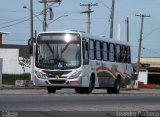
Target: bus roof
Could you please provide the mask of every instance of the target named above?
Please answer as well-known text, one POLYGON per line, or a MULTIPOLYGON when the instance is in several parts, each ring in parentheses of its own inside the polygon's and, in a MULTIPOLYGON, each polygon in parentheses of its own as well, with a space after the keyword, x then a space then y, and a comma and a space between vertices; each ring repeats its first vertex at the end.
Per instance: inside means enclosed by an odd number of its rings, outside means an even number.
POLYGON ((86 33, 82 31, 72 30, 65 30, 63 31, 53 31, 41 32, 38 34, 47 34, 51 33, 49 34, 54 33, 75 33, 79 34, 83 37, 92 39, 96 40, 109 42, 112 43, 120 44, 124 45, 128 45, 129 47, 130 43, 126 41, 123 41, 115 39, 107 38, 102 36, 98 36, 86 33))

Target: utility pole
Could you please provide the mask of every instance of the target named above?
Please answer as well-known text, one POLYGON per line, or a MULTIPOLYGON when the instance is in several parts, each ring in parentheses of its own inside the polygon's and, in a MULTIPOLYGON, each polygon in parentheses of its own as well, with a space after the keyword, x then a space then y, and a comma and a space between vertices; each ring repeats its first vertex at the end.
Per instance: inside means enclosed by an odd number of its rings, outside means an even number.
POLYGON ((126 21, 127 29, 127 42, 129 42, 129 18, 127 17, 125 21, 126 21))
POLYGON ((142 40, 143 30, 143 26, 144 18, 146 17, 150 17, 150 15, 146 16, 148 15, 141 14, 137 14, 134 16, 138 16, 141 17, 141 27, 140 31, 139 44, 138 52, 137 65, 137 76, 139 76, 139 68, 140 66, 139 67, 140 63, 141 49, 142 45, 142 40))
POLYGON ((35 80, 34 79, 34 57, 35 59, 34 55, 35 57, 34 52, 34 45, 33 32, 33 0, 30 0, 30 39, 32 43, 31 42, 32 49, 31 47, 32 51, 31 64, 31 81, 35 80))
POLYGON ((88 10, 86 11, 80 12, 82 13, 86 13, 87 15, 87 33, 90 33, 90 23, 91 25, 90 17, 91 13, 95 11, 91 11, 91 6, 98 6, 98 3, 93 4, 93 3, 84 4, 80 3, 80 6, 87 6, 88 8, 88 10))
POLYGON ((44 0, 44 4, 43 15, 44 13, 43 18, 43 31, 46 31, 47 26, 46 15, 47 17, 46 5, 47 5, 46 0, 44 0))
POLYGON ((33 42, 33 0, 30 0, 30 37, 33 42))
POLYGON ((42 11, 43 15, 43 31, 45 32, 47 28, 47 19, 46 21, 47 17, 46 19, 47 15, 47 10, 46 12, 47 8, 47 2, 49 1, 45 0, 43 0, 38 2, 43 3, 44 8, 43 9, 43 13, 42 11))
POLYGON ((59 3, 60 5, 61 1, 62 0, 43 0, 39 2, 44 4, 43 13, 43 31, 46 31, 47 27, 47 17, 46 19, 47 15, 47 11, 48 7, 47 9, 47 3, 54 2, 55 3, 59 3))
POLYGON ((114 10, 115 4, 115 0, 112 0, 112 5, 110 18, 111 22, 110 20, 110 38, 113 38, 113 32, 114 18, 114 10))

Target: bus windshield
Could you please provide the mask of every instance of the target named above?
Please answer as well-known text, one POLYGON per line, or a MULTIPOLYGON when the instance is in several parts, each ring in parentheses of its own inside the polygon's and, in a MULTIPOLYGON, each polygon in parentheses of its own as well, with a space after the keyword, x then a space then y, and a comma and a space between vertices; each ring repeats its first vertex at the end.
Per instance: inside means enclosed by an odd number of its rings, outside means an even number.
POLYGON ((36 67, 38 67, 44 69, 52 69, 50 70, 59 69, 67 69, 76 68, 80 66, 81 62, 81 46, 80 35, 78 34, 57 34, 53 33, 55 34, 42 34, 38 35, 36 49, 36 63, 35 61, 36 67))

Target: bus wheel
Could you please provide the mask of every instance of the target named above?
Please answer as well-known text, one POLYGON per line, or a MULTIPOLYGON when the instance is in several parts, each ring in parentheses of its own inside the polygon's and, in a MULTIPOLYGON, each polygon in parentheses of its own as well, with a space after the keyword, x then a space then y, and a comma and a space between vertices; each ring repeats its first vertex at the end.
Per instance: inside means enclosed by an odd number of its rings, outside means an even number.
POLYGON ((75 88, 75 92, 78 93, 83 94, 84 92, 84 88, 83 88, 77 87, 79 88, 75 88))
POLYGON ((75 92, 78 93, 83 94, 87 94, 91 93, 94 88, 95 84, 95 80, 96 79, 92 78, 91 77, 90 82, 88 87, 81 87, 75 88, 75 92))
POLYGON ((86 93, 92 93, 92 92, 94 88, 95 82, 93 78, 91 78, 89 85, 89 86, 90 87, 86 88, 86 93))
POLYGON ((56 92, 56 88, 52 87, 47 87, 48 93, 55 93, 56 92))
POLYGON ((107 88, 108 95, 109 94, 119 94, 120 90, 120 82, 117 80, 115 80, 115 85, 116 86, 107 88))

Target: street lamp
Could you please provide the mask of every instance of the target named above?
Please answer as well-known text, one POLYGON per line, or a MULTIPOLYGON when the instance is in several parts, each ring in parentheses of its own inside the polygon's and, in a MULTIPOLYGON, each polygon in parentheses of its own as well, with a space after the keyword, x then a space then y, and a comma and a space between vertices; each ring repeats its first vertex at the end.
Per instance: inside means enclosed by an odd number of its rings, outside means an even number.
MULTIPOLYGON (((64 15, 60 16, 53 20, 47 24, 45 25, 48 26, 50 24, 63 17, 67 17, 69 15, 64 15)), ((38 14, 38 15, 33 13, 34 17, 36 17, 43 25, 43 22, 38 16, 42 14, 38 14)), ((29 10, 30 12, 31 8, 30 10, 27 6, 23 6, 23 8, 29 10)))
POLYGON ((64 15, 60 16, 48 23, 48 26, 50 24, 63 17, 67 17, 69 15, 64 15))
MULTIPOLYGON (((42 14, 34 14, 34 11, 33 13, 34 17, 36 17, 39 21, 43 23, 43 22, 38 16, 42 14)), ((24 9, 26 9, 30 11, 30 10, 27 6, 23 6, 24 9)))

